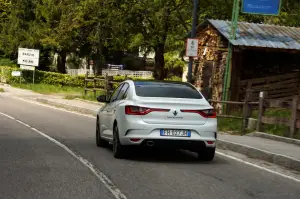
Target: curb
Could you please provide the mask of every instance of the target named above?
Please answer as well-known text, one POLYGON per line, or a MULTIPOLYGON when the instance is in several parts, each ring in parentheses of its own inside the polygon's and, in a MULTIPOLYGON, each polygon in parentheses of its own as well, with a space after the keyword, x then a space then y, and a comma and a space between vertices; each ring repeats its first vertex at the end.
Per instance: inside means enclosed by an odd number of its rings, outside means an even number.
POLYGON ((98 105, 103 105, 103 103, 90 101, 78 98, 73 99, 79 101, 80 101, 93 104, 98 105))
POLYGON ((96 116, 97 112, 95 111, 93 111, 89 109, 83 108, 81 108, 74 106, 62 103, 55 102, 40 98, 37 98, 36 101, 46 104, 57 107, 66 109, 66 110, 79 112, 80 113, 87 114, 91 115, 96 116))
POLYGON ((250 158, 258 159, 262 160, 282 166, 300 172, 300 160, 295 159, 291 157, 272 153, 270 152, 244 145, 239 144, 222 140, 218 140, 217 143, 217 148, 224 150, 228 150, 246 155, 250 158))
POLYGON ((269 139, 273 140, 287 143, 292 144, 294 144, 300 146, 300 140, 289 138, 284 137, 280 136, 274 135, 269 134, 260 132, 254 132, 247 135, 248 136, 257 137, 269 139))

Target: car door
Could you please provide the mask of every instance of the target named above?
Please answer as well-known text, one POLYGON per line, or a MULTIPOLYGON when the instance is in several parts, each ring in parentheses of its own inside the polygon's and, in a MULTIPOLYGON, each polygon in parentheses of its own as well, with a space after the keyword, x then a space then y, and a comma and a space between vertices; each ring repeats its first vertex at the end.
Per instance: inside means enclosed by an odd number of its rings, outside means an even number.
POLYGON ((119 91, 120 91, 123 85, 124 84, 120 84, 112 93, 110 97, 109 102, 106 104, 104 109, 102 110, 101 117, 102 132, 103 136, 109 139, 113 139, 112 138, 111 130, 109 129, 110 125, 110 115, 112 111, 112 103, 117 99, 119 91))
POLYGON ((105 120, 106 128, 103 132, 107 138, 112 138, 113 133, 112 135, 113 130, 111 126, 111 122, 112 124, 114 120, 111 119, 113 118, 112 116, 114 113, 114 108, 116 99, 117 101, 118 95, 124 84, 122 83, 117 87, 111 96, 109 102, 106 107, 105 110, 105 120))
POLYGON ((115 101, 111 103, 111 109, 112 107, 111 114, 110 113, 109 116, 108 115, 110 123, 109 129, 111 129, 112 131, 109 133, 113 134, 113 126, 114 122, 116 118, 116 113, 117 107, 123 103, 124 103, 124 99, 126 98, 127 91, 129 87, 129 84, 128 83, 124 83, 124 84, 119 93, 116 100, 115 101))

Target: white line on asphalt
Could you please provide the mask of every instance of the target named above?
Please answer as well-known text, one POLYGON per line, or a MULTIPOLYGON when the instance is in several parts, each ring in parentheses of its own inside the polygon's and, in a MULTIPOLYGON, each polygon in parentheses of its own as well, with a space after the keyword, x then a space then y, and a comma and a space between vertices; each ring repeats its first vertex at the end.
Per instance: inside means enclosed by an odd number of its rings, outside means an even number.
MULTIPOLYGON (((300 180, 296 178, 280 173, 269 169, 255 164, 251 163, 235 157, 233 156, 228 155, 220 152, 216 152, 217 154, 225 157, 247 165, 252 166, 259 169, 266 171, 267 171, 273 174, 278 175, 285 178, 296 181, 296 182, 300 182, 300 180)), ((16 97, 13 97, 13 98, 27 102, 38 105, 46 107, 53 109, 62 111, 87 117, 91 118, 95 118, 95 116, 93 116, 82 114, 75 112, 66 110, 61 108, 57 108, 52 106, 43 104, 36 102, 31 101, 16 97)), ((13 117, 6 115, 4 115, 12 119, 14 119, 13 117)))
POLYGON ((96 118, 96 117, 91 115, 83 114, 77 112, 71 111, 61 108, 54 107, 49 105, 43 104, 39 102, 35 102, 30 100, 26 100, 18 97, 12 97, 12 98, 20 100, 26 102, 31 103, 37 105, 43 106, 49 108, 62 111, 78 115, 91 118, 96 118))
POLYGON ((296 181, 296 182, 300 182, 300 179, 295 178, 291 176, 286 175, 282 173, 277 172, 267 168, 251 163, 235 157, 233 156, 231 156, 221 152, 216 152, 217 154, 225 157, 236 161, 247 165, 255 167, 262 170, 267 171, 273 174, 278 175, 285 178, 296 181))
POLYGON ((54 143, 62 148, 78 160, 82 163, 88 168, 89 168, 92 173, 102 182, 115 197, 117 199, 127 199, 126 197, 114 184, 104 173, 100 171, 91 163, 86 159, 79 155, 74 153, 72 150, 65 145, 53 138, 44 133, 29 125, 11 116, 4 113, 0 112, 0 114, 21 124, 29 128, 54 143))

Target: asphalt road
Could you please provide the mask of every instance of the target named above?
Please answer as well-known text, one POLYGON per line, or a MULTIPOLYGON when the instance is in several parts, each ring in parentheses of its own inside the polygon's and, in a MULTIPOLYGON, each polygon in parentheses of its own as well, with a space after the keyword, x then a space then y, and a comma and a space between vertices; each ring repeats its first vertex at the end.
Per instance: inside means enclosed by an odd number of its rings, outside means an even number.
MULTIPOLYGON (((234 198, 244 199, 253 198, 279 198, 298 199, 300 195, 300 184, 293 181, 226 158, 218 155, 212 163, 205 163, 197 161, 193 153, 181 152, 153 152, 137 151, 130 160, 118 160, 113 158, 111 149, 105 149, 97 148, 95 144, 95 119, 61 111, 2 96, 0 96, 0 112, 10 115, 30 125, 64 144, 77 154, 84 157, 107 176, 128 198, 137 199, 152 199, 159 198, 168 199, 199 198, 203 199, 234 198)), ((0 198, 105 198, 115 198, 93 174, 81 163, 61 148, 38 134, 16 122, 0 115, 0 175, 0 198)))

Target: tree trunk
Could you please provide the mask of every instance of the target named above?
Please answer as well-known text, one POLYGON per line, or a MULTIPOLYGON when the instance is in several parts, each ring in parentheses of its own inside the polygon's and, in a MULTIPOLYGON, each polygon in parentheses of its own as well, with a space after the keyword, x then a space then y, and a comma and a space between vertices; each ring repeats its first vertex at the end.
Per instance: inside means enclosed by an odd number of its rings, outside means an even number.
POLYGON ((159 80, 163 80, 165 77, 165 73, 164 68, 165 64, 164 55, 164 51, 165 45, 163 44, 158 44, 155 48, 155 68, 154 75, 155 79, 159 80))
POLYGON ((63 50, 58 53, 57 62, 57 69, 59 73, 61 73, 65 74, 66 72, 66 62, 67 52, 63 50))

